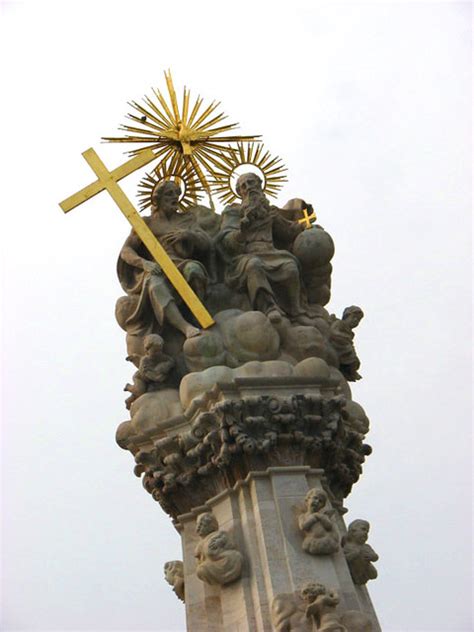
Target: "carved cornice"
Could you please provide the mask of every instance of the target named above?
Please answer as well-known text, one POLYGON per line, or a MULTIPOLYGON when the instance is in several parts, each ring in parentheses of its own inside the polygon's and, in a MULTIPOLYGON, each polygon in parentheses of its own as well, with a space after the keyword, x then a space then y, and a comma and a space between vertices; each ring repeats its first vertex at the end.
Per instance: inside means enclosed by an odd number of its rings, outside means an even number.
POLYGON ((323 468, 330 488, 336 498, 343 499, 360 476, 365 456, 371 452, 370 447, 362 443, 363 436, 352 431, 344 424, 346 399, 332 384, 307 385, 306 391, 290 395, 296 385, 280 379, 271 381, 267 380, 241 380, 239 384, 218 385, 202 400, 185 413, 189 420, 188 429, 156 440, 152 449, 141 449, 135 454, 137 476, 143 475, 143 486, 173 518, 187 512, 244 479, 250 471, 262 471, 272 466, 290 466, 307 465, 314 468, 323 468), (261 394, 265 389, 270 394, 261 394))

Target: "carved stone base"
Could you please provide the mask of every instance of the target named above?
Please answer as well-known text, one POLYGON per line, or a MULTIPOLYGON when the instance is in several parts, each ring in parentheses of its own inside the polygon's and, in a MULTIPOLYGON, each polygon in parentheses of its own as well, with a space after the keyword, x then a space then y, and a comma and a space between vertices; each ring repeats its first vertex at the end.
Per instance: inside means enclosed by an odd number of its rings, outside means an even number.
MULTIPOLYGON (((354 586, 342 548, 330 555, 310 555, 302 549, 303 537, 298 525, 298 517, 302 510, 302 504, 309 489, 327 489, 323 471, 304 466, 283 467, 270 467, 264 471, 250 471, 245 479, 237 482, 233 487, 209 499, 205 504, 177 517, 175 523, 182 536, 186 603, 187 629, 193 632, 208 630, 214 632, 269 632, 274 629, 271 616, 272 602, 277 595, 298 593, 307 582, 318 582, 338 592, 340 599, 337 611, 342 617, 348 611, 362 612, 362 619, 370 618, 372 632, 381 632, 365 586, 354 586), (196 532, 196 519, 202 512, 213 512, 221 529, 227 532, 244 559, 241 578, 225 586, 215 586, 204 583, 197 577, 195 551, 200 538, 196 532)), ((333 520, 341 539, 347 532, 340 512, 333 511, 333 520)), ((328 500, 328 510, 334 509, 328 500)), ((366 629, 353 627, 346 630, 366 629)))

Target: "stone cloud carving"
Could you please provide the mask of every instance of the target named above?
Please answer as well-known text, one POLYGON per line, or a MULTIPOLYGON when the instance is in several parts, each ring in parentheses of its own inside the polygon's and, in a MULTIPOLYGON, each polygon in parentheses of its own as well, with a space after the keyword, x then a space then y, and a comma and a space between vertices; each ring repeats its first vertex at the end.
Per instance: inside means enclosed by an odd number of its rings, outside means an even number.
POLYGON ((304 533, 303 549, 307 552, 313 555, 329 555, 335 553, 339 548, 339 539, 333 518, 334 510, 325 508, 327 501, 327 496, 325 491, 313 488, 307 494, 305 500, 305 510, 300 516, 298 522, 300 530, 304 533))
POLYGON ((378 574, 376 569, 372 563, 380 558, 377 554, 367 542, 370 526, 369 522, 362 520, 355 520, 349 525, 347 535, 342 540, 343 551, 350 570, 353 581, 357 585, 361 585, 366 584, 368 580, 375 579, 378 574))
POLYGON ((199 579, 211 585, 226 585, 240 578, 242 569, 242 554, 234 548, 228 535, 225 531, 219 530, 217 521, 213 514, 209 512, 200 515, 197 521, 196 530, 201 539, 196 548, 195 553, 197 560, 196 573, 199 579))
POLYGON ((174 592, 179 599, 184 602, 185 598, 184 571, 183 562, 178 560, 173 560, 165 563, 164 567, 165 579, 173 588, 174 592))

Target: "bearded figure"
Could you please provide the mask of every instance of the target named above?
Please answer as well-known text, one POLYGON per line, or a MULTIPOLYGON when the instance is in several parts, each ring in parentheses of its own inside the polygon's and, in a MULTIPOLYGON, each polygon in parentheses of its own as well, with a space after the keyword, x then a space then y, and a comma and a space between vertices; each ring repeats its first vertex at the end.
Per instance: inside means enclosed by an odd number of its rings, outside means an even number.
POLYGON ((278 324, 285 315, 293 322, 306 325, 312 324, 303 307, 303 290, 300 278, 300 266, 295 256, 288 251, 296 237, 304 230, 303 225, 286 220, 281 214, 278 208, 270 205, 262 190, 262 181, 256 174, 248 173, 239 177, 236 187, 238 195, 242 198, 242 204, 227 207, 222 216, 222 228, 218 238, 218 247, 226 265, 224 280, 229 288, 247 293, 252 308, 266 314, 272 323, 278 324))

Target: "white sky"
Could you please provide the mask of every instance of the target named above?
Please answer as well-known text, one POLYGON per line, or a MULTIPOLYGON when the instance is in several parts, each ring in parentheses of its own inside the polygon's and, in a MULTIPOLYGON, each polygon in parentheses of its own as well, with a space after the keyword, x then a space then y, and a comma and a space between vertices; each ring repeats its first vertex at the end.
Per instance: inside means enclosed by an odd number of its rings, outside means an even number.
MULTIPOLYGON (((336 240, 331 310, 339 314, 346 305, 359 304, 366 313, 356 337, 364 379, 354 387, 354 398, 364 406, 373 424, 369 440, 375 450, 348 502, 348 519, 367 518, 372 522, 371 543, 380 555, 379 578, 368 585, 384 631, 471 631, 470 423, 470 100, 471 7, 470 3, 275 3, 147 2, 1 2, 2 124, 4 323, 3 521, 3 630, 184 631, 184 610, 163 579, 163 562, 180 557, 180 540, 167 517, 132 474, 133 458, 114 443, 115 427, 126 418, 122 388, 131 375, 123 333, 114 320, 114 302, 121 292, 115 273, 116 258, 129 227, 105 192, 65 217, 57 203, 95 178, 80 153, 93 145, 110 168, 124 161, 121 147, 100 145, 100 136, 113 135, 128 110, 126 102, 149 93, 151 86, 164 87, 162 71, 170 66, 179 91, 184 84, 207 99, 218 98, 232 121, 240 121, 242 132, 262 134, 268 149, 284 158, 291 179, 278 201, 297 196, 313 203, 321 223, 336 240)), ((133 195, 134 177, 124 187, 133 195)))

